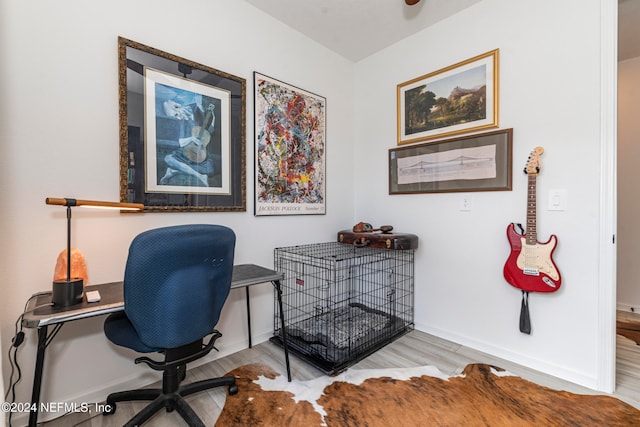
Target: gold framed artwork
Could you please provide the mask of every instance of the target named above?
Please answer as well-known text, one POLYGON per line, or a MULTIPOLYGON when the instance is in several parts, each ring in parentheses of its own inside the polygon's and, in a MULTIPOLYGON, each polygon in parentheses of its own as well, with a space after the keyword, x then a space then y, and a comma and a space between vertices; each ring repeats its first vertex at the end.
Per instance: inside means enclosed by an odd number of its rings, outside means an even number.
POLYGON ((397 85, 397 117, 398 145, 409 144, 451 135, 498 127, 498 73, 499 49, 491 51, 413 79, 397 85))

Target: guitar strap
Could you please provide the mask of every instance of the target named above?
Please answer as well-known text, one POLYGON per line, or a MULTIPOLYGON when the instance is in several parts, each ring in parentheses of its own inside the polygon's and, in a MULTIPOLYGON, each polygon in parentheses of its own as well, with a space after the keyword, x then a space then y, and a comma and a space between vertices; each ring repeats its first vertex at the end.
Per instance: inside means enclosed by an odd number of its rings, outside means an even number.
POLYGON ((522 297, 520 317, 520 332, 527 334, 531 334, 531 325, 529 312, 528 301, 529 291, 522 291, 522 297))
MULTIPOLYGON (((528 302, 529 291, 522 291, 522 297, 520 318, 520 322, 519 326, 522 333, 529 334, 531 333, 531 326, 528 302)), ((525 235, 525 231, 521 223, 516 223, 521 235, 525 235)))

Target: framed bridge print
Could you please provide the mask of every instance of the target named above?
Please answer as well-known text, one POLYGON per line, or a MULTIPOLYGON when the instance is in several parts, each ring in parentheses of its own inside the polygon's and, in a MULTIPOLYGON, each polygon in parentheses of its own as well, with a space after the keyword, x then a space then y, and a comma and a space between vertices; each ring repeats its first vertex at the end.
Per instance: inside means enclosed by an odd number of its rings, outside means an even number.
POLYGON ((312 215, 325 214, 326 210, 326 98, 256 72, 254 73, 255 187, 255 216, 278 215, 312 215))
POLYGON ((512 166, 513 128, 453 138, 445 140, 394 148, 389 150, 389 194, 437 193, 442 192, 503 191, 512 190, 512 166))
POLYGON ((120 37, 118 41, 119 64, 120 134, 120 201, 143 203, 144 211, 161 212, 190 211, 246 211, 245 129, 246 81, 241 78, 120 37))

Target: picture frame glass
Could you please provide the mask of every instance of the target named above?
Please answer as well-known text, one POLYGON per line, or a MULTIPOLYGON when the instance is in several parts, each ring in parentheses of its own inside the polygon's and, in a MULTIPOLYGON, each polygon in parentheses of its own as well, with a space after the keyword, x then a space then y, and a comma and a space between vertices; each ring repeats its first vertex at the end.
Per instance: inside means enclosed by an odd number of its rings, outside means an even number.
POLYGON ((326 98, 254 71, 254 80, 255 182, 255 215, 321 215, 326 213, 326 98))
POLYGON ((502 130, 454 138, 446 140, 389 149, 389 194, 400 194, 475 191, 507 191, 512 189, 512 149, 513 129, 502 130))
POLYGON ((499 53, 497 49, 397 85, 397 106, 398 146, 457 134, 498 127, 498 57, 499 53))
POLYGON ((119 38, 120 128, 120 201, 145 204, 144 211, 246 211, 245 120, 246 83, 244 79, 232 75, 123 38, 119 38))

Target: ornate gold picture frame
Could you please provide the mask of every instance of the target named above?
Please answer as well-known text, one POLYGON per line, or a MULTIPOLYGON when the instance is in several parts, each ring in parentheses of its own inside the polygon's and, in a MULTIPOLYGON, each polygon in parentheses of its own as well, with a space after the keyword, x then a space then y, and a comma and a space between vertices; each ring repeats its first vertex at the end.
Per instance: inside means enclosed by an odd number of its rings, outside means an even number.
POLYGON ((121 37, 118 41, 119 69, 120 159, 120 199, 124 202, 143 203, 144 211, 161 212, 190 211, 246 211, 245 129, 246 117, 246 80, 121 37))

